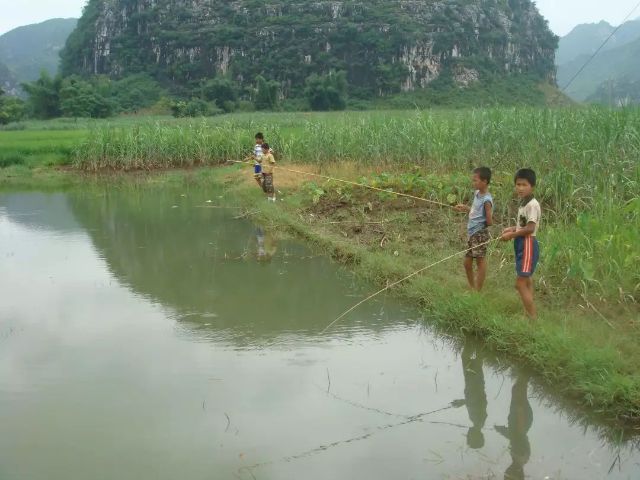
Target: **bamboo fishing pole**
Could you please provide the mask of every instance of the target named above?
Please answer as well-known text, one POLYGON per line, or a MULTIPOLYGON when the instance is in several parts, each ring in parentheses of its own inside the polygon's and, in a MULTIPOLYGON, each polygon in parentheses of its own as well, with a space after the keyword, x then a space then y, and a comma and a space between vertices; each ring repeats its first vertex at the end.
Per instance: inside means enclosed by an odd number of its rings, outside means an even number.
MULTIPOLYGON (((315 177, 360 187, 384 193, 391 194, 401 197, 409 198, 443 207, 452 208, 456 208, 453 206, 445 203, 408 194, 380 188, 353 181, 338 178, 325 175, 302 171, 275 165, 274 168, 298 174, 315 177)), ((230 162, 251 165, 251 163, 246 161, 230 160, 230 162)))
POLYGON ((426 271, 455 257, 466 253, 476 248, 488 245, 500 239, 498 237, 481 244, 455 253, 430 265, 422 268, 399 280, 372 294, 359 302, 344 312, 326 327, 322 330, 321 334, 323 334, 333 326, 349 314, 368 301, 390 289, 426 271))

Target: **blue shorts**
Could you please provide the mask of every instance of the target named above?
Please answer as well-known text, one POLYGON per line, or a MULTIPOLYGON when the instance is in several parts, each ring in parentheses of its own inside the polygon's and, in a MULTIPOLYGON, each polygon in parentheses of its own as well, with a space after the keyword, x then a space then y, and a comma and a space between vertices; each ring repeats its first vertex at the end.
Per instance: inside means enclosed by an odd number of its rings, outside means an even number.
POLYGON ((535 236, 528 236, 526 237, 517 237, 514 241, 515 259, 517 276, 521 277, 531 277, 535 272, 539 258, 539 245, 535 236))

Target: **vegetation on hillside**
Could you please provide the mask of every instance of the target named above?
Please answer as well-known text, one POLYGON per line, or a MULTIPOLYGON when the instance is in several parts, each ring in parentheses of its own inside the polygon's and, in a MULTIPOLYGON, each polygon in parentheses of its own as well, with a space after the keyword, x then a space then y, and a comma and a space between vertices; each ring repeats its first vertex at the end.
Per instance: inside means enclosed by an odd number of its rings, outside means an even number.
POLYGON ((303 5, 287 0, 266 6, 250 3, 234 5, 202 2, 155 3, 89 0, 79 21, 57 19, 16 29, 0 37, 0 55, 22 72, 17 80, 24 80, 21 89, 9 70, 0 73, 0 83, 5 77, 5 93, 25 96, 27 103, 20 116, 4 115, 4 122, 26 118, 105 118, 124 113, 170 113, 177 117, 193 117, 259 110, 279 111, 395 109, 418 108, 548 104, 553 74, 553 51, 558 41, 530 0, 514 0, 507 3, 470 0, 404 3, 378 0, 365 4, 350 1, 337 4, 314 2, 303 5), (55 74, 59 45, 66 38, 60 74, 55 74), (39 62, 37 77, 33 64, 39 62))
POLYGON ((60 52, 64 46, 68 37, 75 28, 77 23, 77 19, 52 19, 41 23, 19 27, 0 36, 0 62, 5 64, 16 78, 16 83, 31 81, 37 79, 43 69, 52 76, 57 74, 60 61, 59 56, 60 52))
POLYGON ((435 80, 428 89, 369 100, 351 99, 347 93, 348 88, 345 72, 330 72, 326 75, 311 75, 307 81, 303 98, 282 101, 279 95, 279 83, 258 76, 256 87, 243 91, 226 77, 218 77, 202 82, 188 99, 173 98, 157 81, 145 74, 137 74, 116 81, 104 76, 85 78, 75 75, 64 78, 59 75, 53 78, 44 71, 37 81, 22 84, 27 96, 24 112, 29 118, 50 119, 59 117, 80 118, 106 118, 121 114, 153 113, 160 114, 171 114, 175 117, 205 117, 234 112, 275 111, 409 109, 439 107, 455 108, 509 106, 558 106, 567 104, 566 100, 553 86, 542 83, 534 76, 488 76, 485 80, 463 88, 446 79, 435 80))
POLYGON ((603 52, 615 49, 634 41, 640 37, 640 19, 626 22, 616 31, 615 27, 604 21, 598 23, 578 25, 568 34, 560 39, 556 56, 556 65, 563 65, 572 61, 582 56, 591 55, 604 43, 607 38, 613 35, 602 48, 603 52))
POLYGON ((634 80, 627 77, 619 79, 608 81, 601 84, 597 89, 594 94, 588 97, 587 101, 604 105, 623 107, 634 105, 640 105, 640 77, 634 80))
POLYGON ((0 88, 0 126, 13 122, 18 122, 25 116, 25 107, 23 101, 15 97, 7 96, 2 88, 0 88))
MULTIPOLYGON (((348 107, 365 108, 377 99, 387 99, 407 90, 429 93, 420 97, 455 97, 471 84, 477 83, 482 87, 512 76, 514 84, 525 78, 536 78, 534 84, 551 80, 554 71, 553 53, 558 42, 530 0, 480 2, 469 0, 406 3, 377 0, 373 2, 308 2, 304 4, 283 0, 267 5, 244 2, 233 4, 222 2, 116 2, 108 5, 102 0, 90 0, 62 55, 62 71, 65 76, 79 75, 85 78, 102 74, 116 80, 137 74, 147 74, 160 83, 176 101, 174 110, 178 116, 244 110, 249 102, 255 109, 332 110, 348 107)), ((514 101, 512 96, 494 89, 495 97, 507 102, 514 101)))
POLYGON ((18 83, 14 75, 6 65, 0 61, 0 86, 6 94, 17 95, 18 93, 18 83))

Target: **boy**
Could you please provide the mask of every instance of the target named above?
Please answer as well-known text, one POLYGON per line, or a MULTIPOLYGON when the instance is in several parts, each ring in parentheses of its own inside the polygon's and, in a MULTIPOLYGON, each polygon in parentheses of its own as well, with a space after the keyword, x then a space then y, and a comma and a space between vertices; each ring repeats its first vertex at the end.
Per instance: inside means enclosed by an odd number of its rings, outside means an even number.
POLYGON ((541 206, 534 197, 534 191, 536 184, 536 173, 530 169, 521 169, 516 174, 514 179, 516 192, 520 200, 516 225, 505 229, 501 236, 501 241, 509 241, 514 239, 514 244, 517 278, 516 287, 528 316, 534 320, 537 314, 534 302, 534 289, 532 280, 539 258, 539 246, 536 238, 541 218, 541 206))
POLYGON ((254 164, 254 177, 259 186, 262 188, 262 167, 261 165, 263 153, 262 146, 264 142, 264 137, 263 133, 259 132, 255 136, 255 142, 253 158, 255 163, 254 164))
POLYGON ((267 195, 267 199, 274 202, 276 201, 275 190, 273 182, 273 173, 276 162, 268 144, 262 143, 262 184, 263 190, 267 195))
POLYGON ((487 247, 490 237, 488 229, 493 223, 493 198, 488 190, 492 174, 490 169, 486 167, 480 167, 473 170, 472 183, 475 191, 473 203, 470 207, 466 205, 459 205, 455 207, 458 212, 469 212, 468 228, 468 250, 464 261, 464 265, 469 285, 472 290, 482 291, 486 276, 487 265, 486 261, 487 247), (477 275, 474 279, 473 268, 474 258, 477 266, 477 275))

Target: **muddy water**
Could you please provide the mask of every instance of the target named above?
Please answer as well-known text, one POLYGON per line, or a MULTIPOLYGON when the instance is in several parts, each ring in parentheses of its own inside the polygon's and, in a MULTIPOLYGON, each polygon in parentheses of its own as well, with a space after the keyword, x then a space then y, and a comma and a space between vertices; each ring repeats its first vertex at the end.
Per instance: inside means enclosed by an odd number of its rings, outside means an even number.
POLYGON ((216 193, 201 191, 152 193, 91 191, 80 193, 8 193, 0 196, 0 472, 1 480, 114 479, 438 479, 499 478, 522 479, 639 479, 640 457, 631 440, 614 441, 624 435, 576 411, 539 385, 525 370, 492 355, 478 343, 447 338, 432 332, 419 314, 387 298, 365 305, 330 333, 320 333, 333 318, 371 290, 335 264, 292 240, 284 240, 251 224, 234 209, 210 208, 222 202, 216 193))

